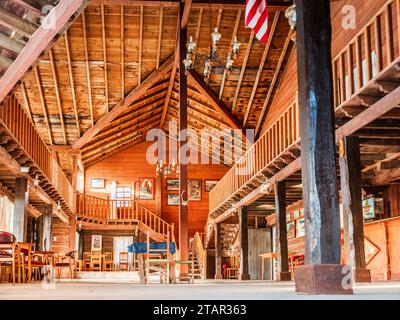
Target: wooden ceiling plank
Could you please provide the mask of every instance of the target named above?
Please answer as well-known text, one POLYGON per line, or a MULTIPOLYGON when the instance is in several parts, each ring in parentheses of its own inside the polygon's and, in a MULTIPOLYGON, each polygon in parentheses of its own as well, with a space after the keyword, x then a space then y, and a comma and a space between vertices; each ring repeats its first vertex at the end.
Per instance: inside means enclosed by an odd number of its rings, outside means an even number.
MULTIPOLYGON (((200 33, 202 21, 203 15, 203 8, 200 8, 199 11, 197 23, 195 35, 195 39, 193 41, 197 44, 198 44, 199 40, 200 33)), ((195 64, 196 58, 196 52, 197 46, 196 46, 194 50, 193 56, 192 61, 193 59, 193 65, 195 64)))
POLYGON ((92 91, 90 73, 89 55, 88 53, 87 32, 86 24, 85 9, 82 13, 82 25, 83 39, 84 51, 86 70, 86 75, 88 92, 88 96, 90 113, 91 121, 91 125, 94 126, 94 115, 93 106, 92 91))
POLYGON ((158 36, 157 49, 156 68, 159 68, 160 62, 161 51, 162 39, 163 21, 164 11, 162 6, 160 9, 159 17, 158 36))
POLYGON ((16 32, 21 35, 26 36, 24 37, 30 38, 36 30, 37 30, 38 26, 29 21, 24 19, 16 14, 10 11, 3 7, 0 7, 0 25, 1 25, 11 30, 16 32))
POLYGON ((66 30, 64 35, 66 51, 67 56, 68 70, 70 84, 71 90, 71 94, 73 105, 76 124, 78 135, 79 138, 81 135, 80 125, 76 96, 75 90, 75 86, 72 69, 71 58, 71 54, 69 42, 68 30, 66 30))
POLYGON ((285 41, 285 43, 276 68, 265 100, 259 117, 255 131, 255 136, 257 136, 263 121, 264 117, 268 116, 268 112, 267 108, 269 103, 272 96, 272 94, 276 84, 279 77, 279 74, 283 65, 284 59, 285 57, 290 44, 293 31, 294 30, 290 29, 285 41))
POLYGON ((139 43, 138 62, 138 84, 140 85, 142 81, 142 60, 143 40, 143 6, 140 6, 140 14, 139 33, 139 43))
POLYGON ((101 117, 94 126, 91 127, 79 140, 74 143, 73 148, 75 149, 79 149, 87 143, 98 133, 110 123, 128 107, 135 101, 139 98, 149 89, 161 78, 169 71, 174 61, 174 57, 172 54, 159 68, 151 73, 142 83, 142 84, 136 87, 123 99, 106 114, 101 117))
MULTIPOLYGON (((232 47, 239 28, 240 21, 242 13, 242 11, 240 8, 237 13, 237 14, 234 27, 230 45, 230 49, 232 47)), ((223 94, 223 92, 225 85, 226 79, 228 72, 226 68, 225 67, 221 83, 219 95, 219 99, 221 99, 223 94)))
POLYGON ((53 49, 50 49, 49 53, 51 69, 54 86, 57 104, 60 120, 64 142, 65 146, 67 143, 66 130, 65 126, 63 113, 62 108, 62 104, 59 89, 57 74, 54 58, 53 49))
POLYGON ((109 110, 109 97, 108 76, 108 70, 107 53, 106 32, 105 10, 104 5, 103 4, 101 7, 101 20, 102 40, 103 50, 104 70, 104 75, 105 95, 105 102, 107 113, 109 110))
POLYGON ((121 20, 120 38, 121 52, 121 98, 122 100, 125 96, 125 19, 124 6, 121 6, 120 12, 121 20))
POLYGON ((211 105, 219 112, 223 115, 226 121, 232 128, 237 129, 242 129, 242 125, 233 115, 230 111, 228 107, 220 100, 218 98, 215 94, 206 84, 200 75, 194 70, 190 70, 188 73, 188 78, 192 81, 203 96, 207 98, 211 105))
POLYGON ((6 70, 10 68, 14 61, 11 59, 3 55, 0 55, 0 68, 4 70, 6 70))
POLYGON ((247 64, 250 54, 254 38, 254 32, 252 29, 250 36, 243 62, 238 81, 237 86, 232 105, 232 112, 235 110, 240 91, 242 83, 247 66, 247 64))
POLYGON ((50 126, 46 103, 44 97, 43 90, 41 85, 41 81, 39 71, 37 65, 34 69, 34 72, 37 86, 41 103, 42 109, 44 116, 48 134, 49 142, 50 145, 53 145, 53 141, 51 128, 50 126))
POLYGON ((34 120, 33 120, 31 107, 28 96, 26 87, 25 82, 22 82, 21 87, 22 92, 24 100, 24 101, 26 108, 25 108, 29 117, 33 124, 34 122, 34 120))
POLYGON ((275 32, 276 27, 278 23, 280 15, 280 11, 277 11, 274 16, 273 22, 271 28, 269 32, 268 40, 265 46, 263 53, 263 55, 260 62, 259 67, 253 87, 247 107, 245 113, 243 123, 243 127, 245 127, 249 116, 254 98, 257 91, 258 86, 261 75, 264 69, 264 66, 270 49, 275 32))
POLYGON ((31 66, 35 64, 42 54, 51 44, 56 36, 62 31, 65 26, 72 22, 71 19, 77 13, 87 4, 87 0, 60 0, 56 7, 49 13, 41 25, 36 31, 27 44, 18 56, 11 67, 6 72, 0 80, 0 102, 4 99, 14 87, 23 77, 27 72, 31 66), (46 27, 50 21, 53 21, 53 28, 46 27))
POLYGON ((3 33, 0 32, 0 46, 15 53, 19 54, 23 49, 25 45, 21 42, 14 39, 12 39, 3 33))

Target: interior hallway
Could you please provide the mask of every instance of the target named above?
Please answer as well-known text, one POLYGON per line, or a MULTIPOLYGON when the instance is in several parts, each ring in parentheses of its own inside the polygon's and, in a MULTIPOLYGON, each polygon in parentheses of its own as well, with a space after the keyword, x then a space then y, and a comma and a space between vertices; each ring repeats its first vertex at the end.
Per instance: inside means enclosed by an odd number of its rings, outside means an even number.
POLYGON ((311 300, 315 299, 322 300, 400 300, 400 281, 394 282, 380 282, 365 284, 356 284, 353 295, 331 296, 327 295, 323 296, 299 295, 295 293, 294 282, 272 282, 250 281, 245 283, 234 280, 230 281, 197 281, 192 285, 181 284, 175 285, 149 284, 145 285, 137 283, 120 283, 116 280, 104 281, 100 282, 67 281, 56 284, 56 289, 43 289, 41 283, 14 286, 10 285, 2 285, 0 293, 0 300, 13 300, 18 299, 27 300, 40 298, 42 300, 56 300, 60 299, 69 300, 159 300, 167 299, 172 300, 297 300, 311 300))

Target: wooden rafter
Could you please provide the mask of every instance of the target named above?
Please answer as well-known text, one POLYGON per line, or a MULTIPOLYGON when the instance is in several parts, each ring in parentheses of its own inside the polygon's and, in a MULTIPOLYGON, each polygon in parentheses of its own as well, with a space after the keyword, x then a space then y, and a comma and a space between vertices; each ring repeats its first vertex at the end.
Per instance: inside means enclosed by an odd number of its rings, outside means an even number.
POLYGON ((102 38, 103 50, 104 70, 104 75, 105 95, 105 102, 107 113, 109 110, 109 98, 108 77, 108 72, 107 51, 107 45, 106 40, 107 42, 106 35, 106 26, 104 5, 102 5, 101 8, 101 20, 102 38))
POLYGON ((52 136, 51 129, 48 116, 46 103, 44 97, 43 90, 41 85, 41 81, 39 72, 38 67, 35 67, 34 70, 35 77, 38 90, 39 96, 41 102, 42 110, 43 112, 46 125, 49 139, 49 144, 51 145, 53 144, 53 140, 52 136))
POLYGON ((269 33, 268 38, 268 40, 264 48, 263 55, 260 62, 259 67, 250 97, 245 113, 243 123, 243 125, 245 128, 255 95, 257 91, 258 86, 261 75, 264 69, 264 66, 270 49, 274 35, 276 27, 278 23, 280 15, 281 14, 278 10, 275 14, 269 33))
POLYGON ((251 31, 249 41, 247 45, 247 49, 244 57, 243 62, 238 81, 232 105, 232 112, 235 110, 240 91, 242 83, 247 66, 247 64, 250 54, 254 38, 254 31, 251 31))
POLYGON ((4 99, 14 87, 24 76, 31 66, 37 61, 40 56, 52 43, 57 35, 62 32, 65 27, 72 22, 71 18, 82 10, 87 3, 87 0, 61 0, 58 4, 47 16, 41 25, 32 36, 27 44, 18 56, 10 68, 6 72, 0 80, 0 102, 4 99), (53 28, 45 27, 50 21, 54 21, 53 28))
POLYGON ((23 95, 24 101, 26 108, 25 108, 29 117, 32 122, 34 122, 32 115, 31 105, 30 104, 28 96, 26 87, 25 82, 22 82, 21 87, 23 95))
POLYGON ((21 42, 11 38, 0 32, 0 46, 6 49, 18 54, 23 50, 24 46, 25 45, 21 42))
POLYGON ((31 37, 33 33, 37 30, 38 26, 29 21, 24 19, 16 14, 10 11, 3 7, 0 7, 0 25, 2 25, 11 30, 15 31, 19 34, 26 37, 31 37))
MULTIPOLYGON (((201 8, 200 7, 198 16, 196 29, 194 42, 197 43, 199 42, 199 38, 200 34, 201 26, 203 15, 203 8, 201 8)), ((193 64, 195 64, 196 58, 196 51, 197 47, 195 47, 192 60, 193 60, 193 64)))
POLYGON ((144 9, 143 6, 140 6, 140 13, 139 32, 139 42, 138 61, 138 84, 140 85, 142 81, 142 60, 143 40, 143 13, 144 9))
POLYGON ((81 134, 79 122, 79 117, 77 104, 75 90, 75 85, 73 76, 71 60, 71 56, 69 42, 68 31, 66 31, 64 35, 66 51, 67 56, 68 70, 69 77, 71 89, 71 94, 73 105, 76 124, 77 128, 78 135, 80 138, 81 134))
POLYGON ((294 30, 290 29, 285 41, 285 43, 276 68, 271 83, 269 87, 268 92, 261 111, 257 124, 255 131, 255 136, 257 136, 260 129, 263 121, 266 115, 267 117, 268 114, 268 109, 267 109, 272 96, 273 91, 277 83, 281 69, 283 65, 284 60, 290 44, 293 31, 294 30))
POLYGON ((66 146, 67 142, 66 132, 63 113, 62 108, 62 103, 59 90, 59 86, 58 81, 56 67, 54 60, 54 56, 53 51, 51 48, 49 52, 50 63, 55 92, 57 104, 60 120, 62 131, 64 143, 66 146))
POLYGON ((120 65, 121 71, 121 98, 122 100, 125 96, 125 21, 124 17, 125 13, 124 12, 124 6, 121 6, 121 13, 120 11, 121 19, 120 39, 121 51, 121 67, 120 65))
POLYGON ((164 10, 162 6, 160 9, 159 17, 158 36, 157 49, 156 68, 158 68, 160 64, 161 49, 162 41, 163 20, 164 14, 164 10))
POLYGON ((82 27, 83 37, 84 53, 85 57, 86 73, 86 78, 88 91, 89 111, 90 109, 91 124, 93 127, 94 123, 94 116, 93 105, 92 94, 91 81, 90 72, 89 57, 88 50, 87 35, 86 22, 85 11, 83 11, 81 17, 82 15, 82 27))
POLYGON ((79 149, 87 143, 98 133, 110 123, 128 107, 135 101, 138 99, 161 78, 169 71, 174 61, 174 56, 170 56, 161 66, 147 77, 142 83, 142 84, 136 87, 124 98, 109 112, 101 117, 94 126, 91 127, 79 140, 75 142, 73 146, 75 149, 79 149))

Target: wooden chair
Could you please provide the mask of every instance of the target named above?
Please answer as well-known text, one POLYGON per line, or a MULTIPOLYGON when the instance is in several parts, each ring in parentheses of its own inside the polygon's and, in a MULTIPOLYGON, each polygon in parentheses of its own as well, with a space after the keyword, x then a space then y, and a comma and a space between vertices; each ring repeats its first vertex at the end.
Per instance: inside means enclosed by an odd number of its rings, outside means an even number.
POLYGON ((91 254, 90 271, 102 271, 102 252, 100 251, 92 251, 91 254))
POLYGON ((91 264, 91 252, 84 252, 83 255, 83 263, 82 261, 83 266, 83 270, 86 271, 90 270, 91 264))
MULTIPOLYGON (((15 285, 16 273, 15 275, 16 257, 16 252, 15 243, 16 239, 14 235, 6 232, 0 232, 0 264, 1 276, 3 276, 3 268, 11 269, 11 273, 13 285, 15 285)), ((0 281, 3 279, 1 277, 0 281)))
POLYGON ((230 259, 230 267, 226 268, 225 271, 225 278, 228 279, 238 279, 239 267, 239 256, 231 256, 230 259))
POLYGON ((74 259, 72 254, 68 253, 67 254, 54 257, 54 261, 53 263, 56 273, 58 282, 59 281, 60 281, 62 270, 66 268, 69 272, 69 274, 71 281, 74 277, 75 273, 75 259, 74 259))
POLYGON ((119 271, 128 271, 129 269, 129 265, 128 252, 120 252, 119 255, 119 271))
POLYGON ((112 252, 105 252, 104 255, 103 267, 105 271, 113 271, 114 269, 114 263, 113 256, 112 252))
POLYGON ((22 276, 22 281, 23 283, 28 282, 30 283, 32 279, 32 244, 23 242, 17 242, 16 244, 17 254, 17 258, 18 280, 19 284, 21 281, 21 274, 22 276))

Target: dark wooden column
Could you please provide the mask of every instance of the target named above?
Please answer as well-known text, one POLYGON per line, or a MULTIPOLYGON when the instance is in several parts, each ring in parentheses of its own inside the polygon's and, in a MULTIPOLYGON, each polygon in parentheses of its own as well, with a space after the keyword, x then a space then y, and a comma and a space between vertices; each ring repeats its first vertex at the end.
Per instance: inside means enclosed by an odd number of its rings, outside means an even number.
POLYGON ((46 205, 44 210, 45 212, 38 218, 37 225, 37 250, 46 251, 50 251, 51 247, 52 237, 51 233, 52 223, 52 206, 50 205, 46 205))
POLYGON ((27 232, 28 210, 28 186, 26 178, 16 178, 15 195, 14 211, 13 228, 13 232, 18 242, 23 242, 27 241, 27 232))
POLYGON ((70 251, 74 251, 75 250, 76 232, 76 220, 75 216, 71 216, 69 220, 70 229, 69 236, 69 249, 70 251))
POLYGON ((156 191, 155 195, 156 205, 156 215, 160 217, 161 217, 162 211, 162 184, 163 180, 162 178, 162 174, 158 174, 156 178, 156 191))
POLYGON ((277 271, 276 280, 281 281, 291 281, 291 273, 289 272, 288 251, 287 227, 286 216, 286 185, 285 181, 281 181, 275 183, 275 200, 276 222, 276 238, 277 264, 277 271))
POLYGON ((340 141, 339 148, 339 158, 341 181, 341 189, 343 208, 344 234, 344 250, 345 262, 353 267, 354 274, 354 280, 357 282, 371 282, 371 278, 370 271, 366 269, 363 222, 362 201, 361 170, 360 148, 358 137, 353 136, 344 138, 340 141))
POLYGON ((239 228, 240 250, 241 250, 240 255, 240 261, 239 280, 250 280, 249 268, 248 235, 248 213, 247 206, 241 206, 239 212, 239 228))
MULTIPOLYGON (((183 61, 186 55, 187 29, 185 25, 181 30, 179 39, 180 43, 179 60, 179 128, 180 132, 187 129, 188 118, 187 109, 187 77, 183 61)), ((180 200, 179 211, 179 245, 181 260, 188 260, 189 256, 188 218, 188 207, 186 206, 180 200)), ((180 195, 183 201, 187 201, 188 197, 188 174, 187 164, 179 160, 179 175, 180 195)), ((183 152, 183 147, 187 142, 187 138, 183 139, 179 139, 179 158, 182 159, 186 156, 183 152)), ((183 277, 188 274, 188 264, 181 264, 180 272, 183 277)), ((185 2, 180 2, 180 25, 182 25, 182 19, 184 11, 185 2)))
POLYGON ((215 279, 222 279, 222 267, 221 248, 221 224, 216 222, 215 227, 215 279))
POLYGON ((340 221, 336 172, 334 125, 331 43, 331 31, 330 0, 296 0, 297 12, 297 47, 298 81, 301 129, 301 148, 303 195, 306 225, 305 246, 305 266, 295 268, 296 292, 312 294, 341 293, 352 294, 352 289, 342 286, 342 281, 346 275, 340 265, 340 221))

